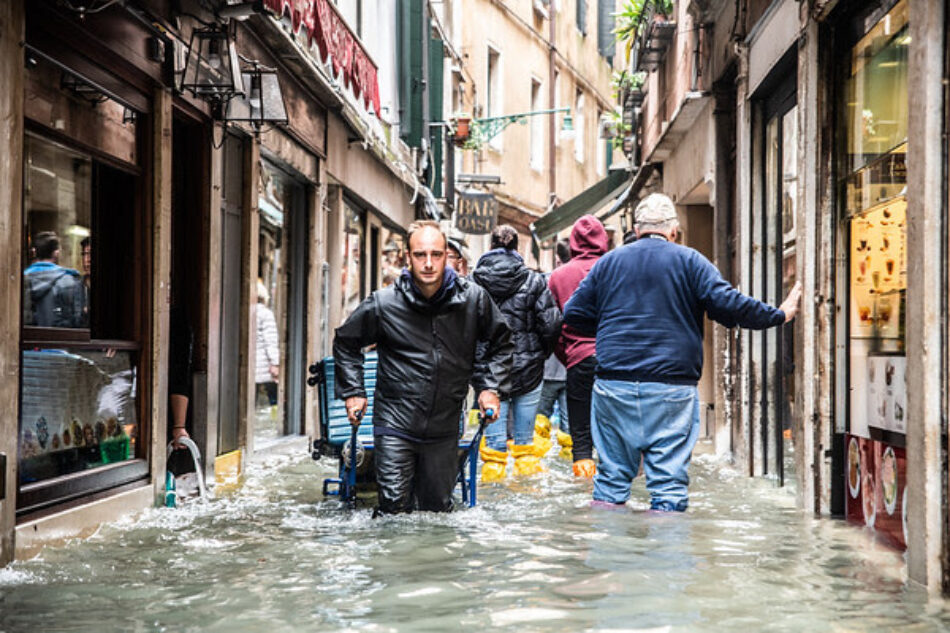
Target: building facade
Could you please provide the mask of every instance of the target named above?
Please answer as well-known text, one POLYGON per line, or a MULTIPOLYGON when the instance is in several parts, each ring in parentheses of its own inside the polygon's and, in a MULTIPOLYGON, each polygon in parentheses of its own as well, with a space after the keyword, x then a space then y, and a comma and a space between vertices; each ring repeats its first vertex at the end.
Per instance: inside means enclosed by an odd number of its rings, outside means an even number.
POLYGON ((80 11, 56 2, 7 2, 0 10, 0 62, 5 90, 0 102, 6 134, 0 171, 6 307, 0 356, 5 413, 0 422, 0 560, 6 562, 48 540, 79 534, 112 517, 156 504, 163 494, 173 395, 187 396, 186 428, 204 455, 206 475, 223 484, 239 481, 243 463, 254 455, 318 433, 315 394, 304 386, 308 364, 328 354, 332 330, 360 300, 402 267, 406 227, 414 218, 439 216, 429 171, 400 114, 412 92, 402 93, 399 80, 409 72, 398 53, 400 33, 429 32, 429 10, 410 15, 388 1, 332 4, 329 0, 271 0, 261 3, 158 2, 93 2, 80 11), (275 333, 268 345, 259 344, 259 319, 272 314, 275 333))
POLYGON ((752 0, 737 3, 693 0, 673 3, 671 15, 656 20, 648 10, 634 48, 634 70, 646 71, 646 94, 638 113, 636 174, 650 171, 655 181, 634 177, 633 202, 653 187, 669 194, 678 205, 687 243, 708 255, 737 288, 777 305, 796 281, 804 283, 804 299, 798 319, 782 328, 760 333, 707 329, 706 386, 700 388, 712 407, 707 430, 719 454, 730 455, 748 475, 770 477, 779 485, 795 480, 802 509, 870 528, 884 544, 907 551, 908 576, 935 591, 946 589, 947 565, 947 280, 946 95, 945 3, 911 0, 873 2, 752 0), (668 37, 653 21, 676 22, 668 37))

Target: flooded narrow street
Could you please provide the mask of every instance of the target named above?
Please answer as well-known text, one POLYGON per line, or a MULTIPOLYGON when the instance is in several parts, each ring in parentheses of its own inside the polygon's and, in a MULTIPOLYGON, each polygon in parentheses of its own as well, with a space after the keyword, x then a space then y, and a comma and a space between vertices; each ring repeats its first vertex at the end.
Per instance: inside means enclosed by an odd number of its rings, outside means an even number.
POLYGON ((482 487, 479 507, 446 515, 416 515, 372 521, 368 506, 348 513, 335 501, 321 499, 321 479, 332 472, 328 460, 317 464, 296 451, 252 464, 242 490, 206 504, 193 503, 182 509, 153 509, 133 519, 102 527, 93 537, 46 548, 35 559, 18 562, 0 571, 0 631, 262 631, 443 631, 473 629, 520 631, 938 631, 950 626, 950 611, 904 581, 900 555, 876 543, 870 534, 841 522, 803 517, 795 508, 793 492, 763 480, 750 480, 705 455, 694 461, 691 508, 682 516, 650 514, 641 478, 627 509, 612 511, 589 508, 589 484, 573 481, 566 463, 548 457, 549 473, 527 483, 482 487))

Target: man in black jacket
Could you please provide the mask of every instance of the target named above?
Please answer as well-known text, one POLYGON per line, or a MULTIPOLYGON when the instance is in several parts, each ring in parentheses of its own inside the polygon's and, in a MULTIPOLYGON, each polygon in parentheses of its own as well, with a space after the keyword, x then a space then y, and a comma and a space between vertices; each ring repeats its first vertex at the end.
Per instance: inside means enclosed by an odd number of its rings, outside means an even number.
POLYGON ((364 387, 362 348, 376 343, 378 362, 373 422, 379 513, 409 512, 413 510, 450 511, 458 466, 459 417, 470 381, 479 393, 478 402, 483 412, 492 408, 494 420, 499 414, 499 393, 508 392, 513 349, 509 330, 501 313, 482 288, 458 276, 452 267, 446 267, 447 239, 435 221, 421 221, 409 226, 409 266, 391 286, 372 293, 335 332, 333 354, 335 359, 336 397, 344 399, 351 423, 357 427, 367 404, 364 387), (477 344, 484 345, 484 361, 474 368, 477 344))
POLYGON ((514 426, 512 453, 515 460, 515 474, 531 475, 541 471, 540 459, 533 442, 535 418, 542 389, 544 363, 551 353, 561 329, 561 313, 542 274, 528 269, 517 250, 518 234, 510 225, 500 225, 493 230, 491 237, 491 250, 482 255, 472 276, 475 282, 484 288, 499 307, 511 331, 514 348, 511 377, 512 389, 503 394, 500 421, 487 427, 481 453, 483 459, 482 480, 488 482, 504 479, 507 460, 507 410, 512 409, 514 426))

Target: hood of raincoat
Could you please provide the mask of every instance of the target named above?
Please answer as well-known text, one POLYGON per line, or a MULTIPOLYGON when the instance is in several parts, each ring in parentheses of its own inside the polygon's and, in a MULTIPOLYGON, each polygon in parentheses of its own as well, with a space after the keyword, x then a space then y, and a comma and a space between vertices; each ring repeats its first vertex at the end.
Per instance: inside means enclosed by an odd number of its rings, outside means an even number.
POLYGON ((602 223, 592 215, 586 215, 575 221, 569 240, 572 258, 581 258, 598 257, 607 252, 608 240, 606 231, 602 223))

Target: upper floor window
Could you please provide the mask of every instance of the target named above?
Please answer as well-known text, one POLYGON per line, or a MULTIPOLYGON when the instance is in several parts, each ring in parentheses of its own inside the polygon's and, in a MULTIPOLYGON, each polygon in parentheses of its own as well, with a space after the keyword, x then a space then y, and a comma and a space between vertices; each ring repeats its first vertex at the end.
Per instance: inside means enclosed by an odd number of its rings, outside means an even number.
POLYGON ((584 110, 585 98, 583 91, 579 89, 575 92, 574 113, 575 111, 574 122, 575 130, 574 143, 575 157, 578 162, 584 162, 585 158, 585 154, 586 134, 584 110))
MULTIPOLYGON (((530 166, 534 169, 540 171, 543 167, 543 146, 544 136, 543 127, 548 118, 541 116, 531 117, 530 138, 530 166)), ((533 112, 543 109, 541 91, 542 93, 542 85, 540 81, 532 78, 530 90, 530 110, 533 112)))
POLYGON ((576 25, 578 30, 581 34, 586 36, 587 32, 587 0, 577 0, 576 9, 576 25))
MULTIPOLYGON (((488 117, 502 116, 502 90, 501 67, 500 53, 489 46, 488 52, 487 65, 487 74, 486 113, 488 117)), ((501 149, 501 135, 496 135, 490 142, 491 146, 496 149, 501 149)))

